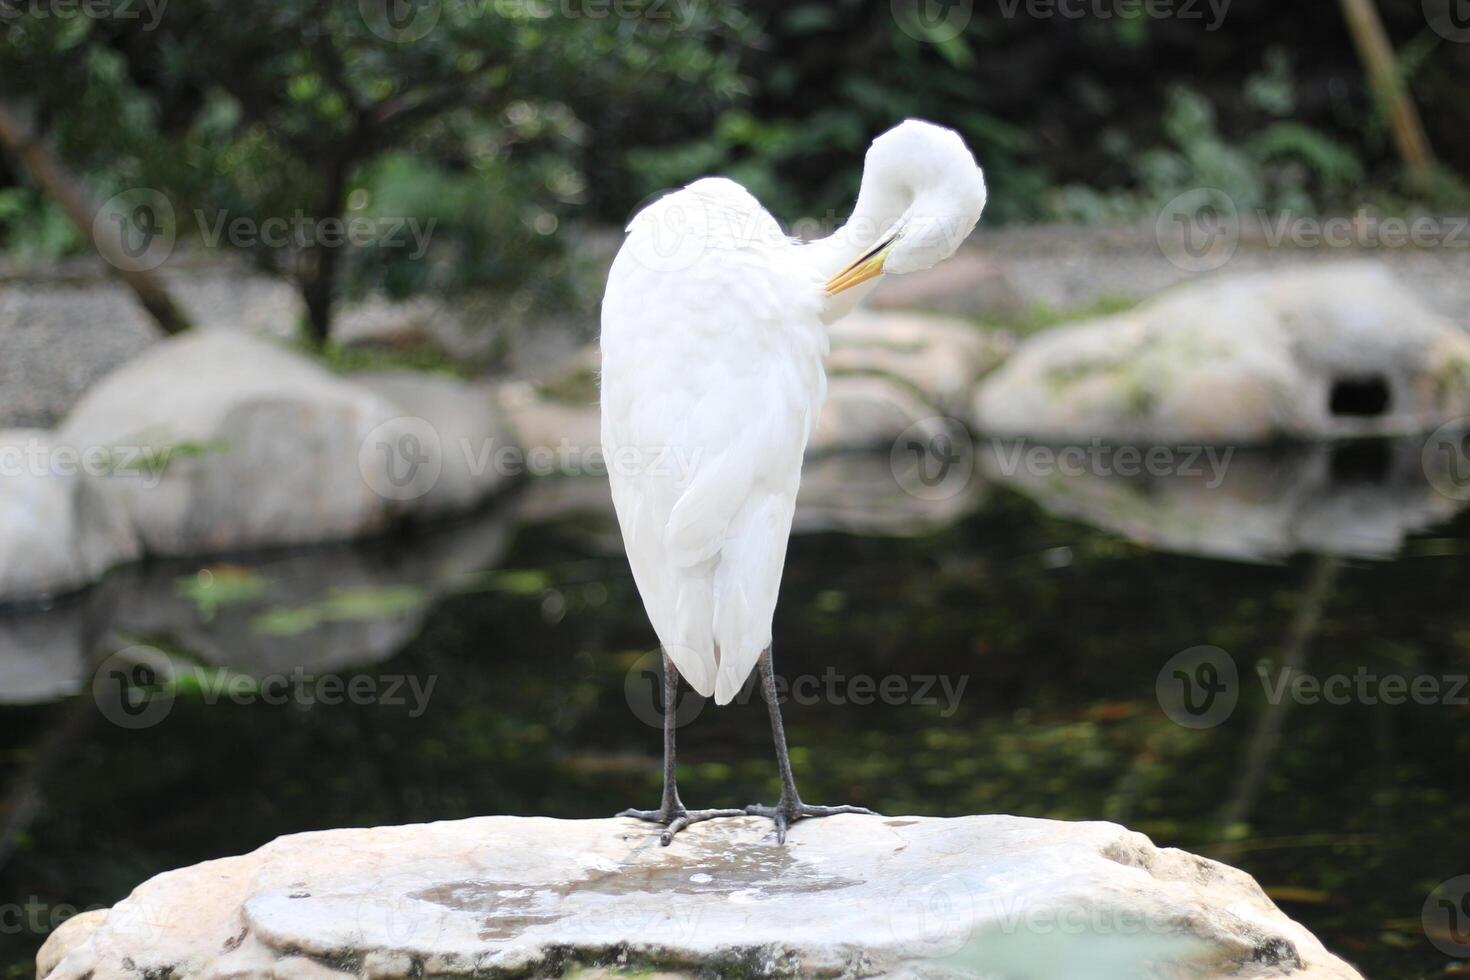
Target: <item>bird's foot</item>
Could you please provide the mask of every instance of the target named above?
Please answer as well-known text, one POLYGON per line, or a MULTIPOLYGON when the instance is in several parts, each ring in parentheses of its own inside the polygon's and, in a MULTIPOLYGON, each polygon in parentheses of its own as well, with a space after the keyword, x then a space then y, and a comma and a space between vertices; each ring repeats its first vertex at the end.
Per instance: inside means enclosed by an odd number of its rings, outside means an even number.
POLYGON ((618 817, 626 817, 663 825, 664 829, 660 837, 660 846, 669 846, 676 834, 693 824, 717 818, 745 816, 748 810, 740 809, 715 809, 689 810, 680 805, 671 807, 667 805, 656 810, 627 809, 617 814, 618 817))
POLYGON ((824 817, 840 814, 878 815, 873 811, 863 807, 849 805, 827 806, 807 804, 799 800, 791 801, 784 799, 774 806, 755 804, 745 807, 744 814, 768 818, 774 821, 778 843, 784 843, 788 827, 801 819, 824 817))

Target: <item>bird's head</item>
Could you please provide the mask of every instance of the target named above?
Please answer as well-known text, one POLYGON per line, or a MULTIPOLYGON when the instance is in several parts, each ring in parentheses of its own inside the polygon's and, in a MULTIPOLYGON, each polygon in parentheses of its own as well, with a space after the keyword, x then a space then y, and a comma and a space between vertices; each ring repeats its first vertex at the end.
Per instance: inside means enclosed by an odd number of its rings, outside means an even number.
POLYGON ((878 137, 870 146, 865 159, 863 181, 855 214, 874 213, 899 215, 888 227, 866 230, 876 236, 876 244, 827 283, 827 292, 834 295, 884 273, 903 274, 931 268, 953 255, 978 222, 988 197, 983 173, 961 137, 952 130, 911 118, 878 137))

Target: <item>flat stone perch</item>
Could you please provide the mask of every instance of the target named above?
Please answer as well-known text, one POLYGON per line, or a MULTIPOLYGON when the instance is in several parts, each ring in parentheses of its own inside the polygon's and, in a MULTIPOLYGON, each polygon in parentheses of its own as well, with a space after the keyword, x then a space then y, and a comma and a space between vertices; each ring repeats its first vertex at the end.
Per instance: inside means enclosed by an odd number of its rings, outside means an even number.
POLYGON ((795 825, 785 847, 775 845, 768 821, 744 818, 695 825, 666 849, 637 821, 495 817, 412 826, 324 831, 281 838, 247 855, 216 860, 154 877, 113 908, 69 920, 52 935, 38 957, 38 978, 66 980, 162 977, 278 978, 536 976, 577 972, 578 968, 753 976, 881 976, 1133 979, 1140 976, 1359 978, 1358 974, 1277 909, 1248 874, 1176 849, 1158 849, 1144 836, 1110 823, 1072 823, 995 815, 950 819, 845 815, 795 825))

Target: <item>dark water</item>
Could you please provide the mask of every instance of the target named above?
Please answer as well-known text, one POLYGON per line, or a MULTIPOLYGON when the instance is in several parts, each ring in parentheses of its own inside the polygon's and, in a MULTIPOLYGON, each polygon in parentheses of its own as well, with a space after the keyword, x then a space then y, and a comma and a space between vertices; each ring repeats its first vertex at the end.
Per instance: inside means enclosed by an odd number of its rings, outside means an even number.
MULTIPOLYGON (((775 633, 778 671, 807 684, 786 714, 798 779, 808 800, 862 803, 891 814, 1005 813, 1122 822, 1165 843, 1217 856, 1250 871, 1287 911, 1372 978, 1438 976, 1465 964, 1433 946, 1428 932, 1466 926, 1425 903, 1440 882, 1470 872, 1470 689, 1454 689, 1470 668, 1470 614, 1463 563, 1470 527, 1456 500, 1427 483, 1414 445, 1237 458, 1219 489, 1199 481, 1004 476, 993 460, 960 496, 930 503, 893 490, 887 460, 830 460, 815 477, 790 552, 775 633), (1183 661, 1184 678, 1220 686, 1198 657, 1235 664, 1240 680, 1171 710, 1218 724, 1194 729, 1170 720, 1157 691, 1174 683, 1172 656, 1205 644, 1221 650, 1183 661), (1304 703, 1269 696, 1284 664, 1320 679, 1345 675, 1346 704, 1304 703), (1392 704, 1360 694, 1356 678, 1400 676, 1438 685, 1431 703, 1392 704)), ((1 616, 0 816, 9 831, 0 874, 0 962, 9 977, 27 977, 43 933, 72 909, 115 903, 146 876, 306 830, 508 813, 592 817, 655 803, 659 787, 650 636, 598 484, 541 482, 477 519, 391 541, 283 555, 119 569, 97 590, 49 609, 1 616), (170 696, 140 701, 116 676, 140 682, 171 676, 170 696), (361 678, 352 698, 324 677, 361 678)), ((724 710, 708 706, 681 730, 682 794, 691 806, 731 806, 776 796, 765 713, 754 698, 724 710)))

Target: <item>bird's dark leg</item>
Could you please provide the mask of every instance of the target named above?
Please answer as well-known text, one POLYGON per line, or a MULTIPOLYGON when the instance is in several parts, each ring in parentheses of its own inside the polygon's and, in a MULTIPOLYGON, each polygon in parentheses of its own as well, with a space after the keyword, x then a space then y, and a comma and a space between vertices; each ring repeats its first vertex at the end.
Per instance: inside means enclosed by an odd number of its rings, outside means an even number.
POLYGON ((677 791, 675 738, 678 677, 677 669, 666 651, 662 660, 663 668, 664 780, 661 807, 656 810, 629 809, 619 813, 618 817, 629 817, 660 824, 665 828, 660 837, 661 846, 668 846, 676 834, 691 824, 715 818, 746 815, 742 809, 686 810, 677 791))
POLYGON ((768 708, 782 786, 781 798, 775 807, 756 804, 746 807, 746 814, 768 817, 775 822, 778 842, 783 844, 788 826, 801 819, 847 813, 874 815, 874 811, 852 805, 824 806, 806 804, 801 801, 793 776, 776 689, 771 650, 769 646, 760 656, 758 663, 764 697, 768 708))

